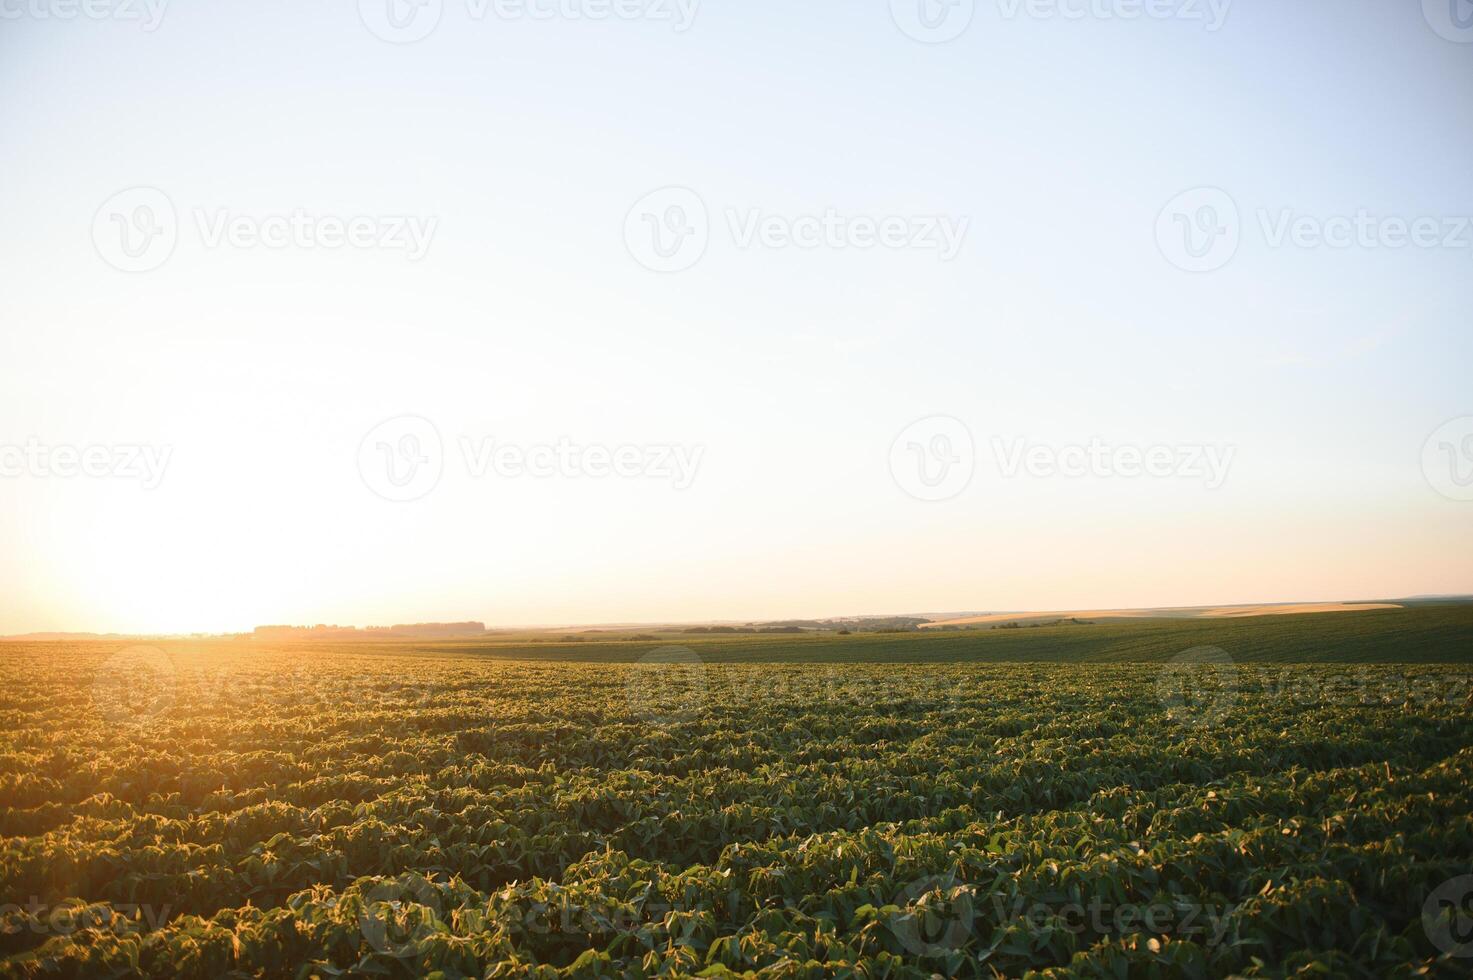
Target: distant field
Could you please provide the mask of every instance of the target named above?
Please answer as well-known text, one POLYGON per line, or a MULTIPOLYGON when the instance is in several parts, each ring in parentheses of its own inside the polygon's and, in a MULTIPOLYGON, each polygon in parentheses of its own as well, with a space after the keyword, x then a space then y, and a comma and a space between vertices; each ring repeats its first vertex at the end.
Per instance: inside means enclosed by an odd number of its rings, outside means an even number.
POLYGON ((1014 628, 984 625, 957 629, 875 633, 731 634, 630 631, 575 634, 525 633, 481 639, 277 643, 248 640, 116 640, 0 641, 0 651, 33 651, 38 655, 59 650, 104 654, 141 643, 171 652, 283 653, 307 659, 329 652, 353 655, 488 657, 507 660, 635 662, 667 647, 682 647, 707 663, 768 663, 1163 662, 1195 647, 1218 646, 1235 661, 1246 663, 1473 663, 1473 602, 1427 602, 1365 611, 1236 617, 1109 619, 1084 623, 1052 623, 1014 628))
POLYGON ((1103 609, 1047 612, 997 613, 940 620, 925 624, 921 628, 926 629, 1014 622, 1042 622, 1065 619, 1094 620, 1099 619, 1175 618, 1180 619, 1245 617, 1353 612, 1401 608, 1397 603, 1359 603, 1320 602, 1314 603, 1271 604, 1170 608, 1103 609))
MULTIPOLYGON (((397 654, 470 655, 510 659, 634 662, 665 646, 688 648, 704 662, 802 663, 886 662, 909 663, 998 662, 1164 662, 1195 646, 1220 646, 1233 660, 1246 663, 1473 663, 1473 604, 1464 603, 1329 614, 1282 615, 1248 618, 1113 620, 1083 625, 1056 625, 1010 629, 976 629, 942 632, 724 636, 665 634, 649 639, 590 638, 579 642, 511 640, 384 644, 355 643, 321 649, 397 654)), ((182 642, 166 646, 184 649, 192 645, 182 642)))

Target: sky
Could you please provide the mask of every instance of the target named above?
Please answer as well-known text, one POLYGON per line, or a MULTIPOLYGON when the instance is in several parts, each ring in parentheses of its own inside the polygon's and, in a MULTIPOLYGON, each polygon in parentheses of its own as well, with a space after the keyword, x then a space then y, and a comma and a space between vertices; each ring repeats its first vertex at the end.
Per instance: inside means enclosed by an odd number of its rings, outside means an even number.
POLYGON ((271 623, 373 624, 478 619, 497 626, 1382 598, 1473 589, 1473 6, 1466 1, 988 0, 464 0, 211 3, 153 0, 0 0, 0 631, 222 632, 271 623))

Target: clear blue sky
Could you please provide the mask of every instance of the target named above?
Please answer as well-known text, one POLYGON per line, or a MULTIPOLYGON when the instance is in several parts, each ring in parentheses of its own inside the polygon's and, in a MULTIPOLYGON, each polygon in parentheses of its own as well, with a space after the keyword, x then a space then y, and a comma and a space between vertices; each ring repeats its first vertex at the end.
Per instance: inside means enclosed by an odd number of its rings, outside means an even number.
POLYGON ((1473 214, 1473 45, 1441 37, 1417 3, 1238 0, 1214 32, 1195 19, 1035 16, 991 0, 953 41, 923 45, 900 30, 888 2, 705 2, 684 32, 661 20, 475 17, 465 0, 445 0, 436 30, 412 45, 380 41, 352 3, 169 4, 152 32, 129 20, 40 18, 56 1, 10 0, 0 24, 0 215, 1 445, 170 447, 160 484, 30 473, 0 478, 0 629, 229 630, 267 622, 579 622, 1332 599, 1473 590, 1473 505, 1435 492, 1420 463, 1429 432, 1473 411, 1473 231, 1460 247, 1274 247, 1259 215, 1461 218, 1473 214), (460 438, 511 443, 703 447, 698 476, 683 490, 662 479, 510 478, 466 473, 460 438), (1215 489, 1188 478, 1003 476, 990 446, 994 437, 1043 445, 1234 446, 1231 474, 1215 489), (293 213, 435 219, 429 251, 417 262, 394 249, 210 247, 197 217, 293 213), (952 261, 924 249, 740 247, 727 215, 823 215, 966 218, 966 238, 952 261), (429 418, 445 441, 444 477, 422 500, 385 502, 358 465, 364 433, 402 414, 429 418), (960 419, 976 443, 975 477, 950 500, 915 500, 886 463, 898 432, 932 414, 960 419), (709 246, 692 268, 658 274, 632 258, 624 220, 645 194, 673 184, 694 191, 710 214, 709 246), (159 268, 128 274, 108 265, 92 233, 101 206, 129 187, 158 188, 177 210, 177 247, 159 268), (1237 254, 1212 272, 1184 272, 1165 256, 1154 229, 1168 201, 1198 186, 1225 190, 1240 213, 1237 254))

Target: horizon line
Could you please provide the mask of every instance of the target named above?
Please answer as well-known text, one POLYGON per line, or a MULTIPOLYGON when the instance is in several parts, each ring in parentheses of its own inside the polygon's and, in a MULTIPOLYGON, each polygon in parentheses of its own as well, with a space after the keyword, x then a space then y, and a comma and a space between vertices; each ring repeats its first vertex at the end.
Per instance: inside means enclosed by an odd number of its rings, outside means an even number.
MULTIPOLYGON (((1072 608, 982 609, 920 612, 868 613, 816 616, 795 616, 677 620, 600 621, 496 624, 477 619, 402 622, 389 625, 328 624, 324 623, 296 624, 282 623, 260 624, 247 630, 137 631, 102 631, 79 629, 43 629, 17 633, 0 634, 0 641, 13 641, 44 637, 151 638, 169 639, 249 637, 264 629, 307 630, 317 629, 368 632, 430 626, 481 625, 485 634, 500 632, 617 629, 629 630, 681 626, 697 627, 753 625, 757 626, 788 622, 826 622, 912 618, 934 622, 978 616, 1038 616, 1056 614, 1150 612, 1159 613, 1181 611, 1303 605, 1355 605, 1425 601, 1473 601, 1473 592, 1423 593, 1408 596, 1365 598, 1299 599, 1177 605, 1122 605, 1072 608)), ((1121 615, 1113 618, 1140 618, 1121 615)))

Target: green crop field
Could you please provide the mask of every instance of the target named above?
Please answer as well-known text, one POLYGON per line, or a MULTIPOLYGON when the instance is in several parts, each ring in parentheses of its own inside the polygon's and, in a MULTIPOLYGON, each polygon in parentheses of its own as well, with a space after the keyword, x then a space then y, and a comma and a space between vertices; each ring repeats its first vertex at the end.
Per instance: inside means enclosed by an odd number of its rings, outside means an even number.
POLYGON ((68 977, 761 976, 1466 976, 1473 971, 1473 618, 1465 605, 1220 622, 1151 621, 953 633, 494 642, 259 649, 250 643, 10 644, 0 649, 0 977, 68 977))

